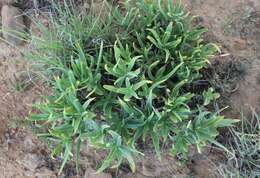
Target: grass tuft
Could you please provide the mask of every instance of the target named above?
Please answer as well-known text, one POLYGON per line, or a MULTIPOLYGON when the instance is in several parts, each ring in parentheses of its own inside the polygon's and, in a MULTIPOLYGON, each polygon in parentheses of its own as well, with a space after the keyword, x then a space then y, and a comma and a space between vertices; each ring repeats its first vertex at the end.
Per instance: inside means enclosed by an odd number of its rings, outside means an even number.
POLYGON ((229 137, 228 142, 227 140, 226 147, 234 154, 228 156, 228 159, 226 165, 221 166, 220 172, 222 173, 223 177, 233 178, 242 177, 255 178, 260 176, 260 134, 259 136, 260 130, 260 118, 258 114, 254 111, 252 111, 252 118, 245 118, 243 114, 241 116, 241 124, 236 127, 230 128, 229 137))

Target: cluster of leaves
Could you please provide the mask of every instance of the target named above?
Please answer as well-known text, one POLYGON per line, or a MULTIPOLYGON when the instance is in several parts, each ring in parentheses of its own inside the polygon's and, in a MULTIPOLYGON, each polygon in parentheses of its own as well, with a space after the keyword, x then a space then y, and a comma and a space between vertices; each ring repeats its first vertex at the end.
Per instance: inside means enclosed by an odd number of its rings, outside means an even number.
POLYGON ((108 150, 108 155, 98 170, 99 173, 109 167, 118 167, 126 158, 133 172, 135 170, 134 155, 141 154, 138 143, 146 141, 150 139, 159 158, 162 144, 171 145, 171 151, 173 155, 179 154, 186 155, 190 145, 196 145, 199 151, 208 143, 216 143, 215 138, 218 134, 217 128, 231 125, 234 121, 226 119, 218 114, 207 111, 205 106, 218 97, 211 88, 203 93, 202 97, 183 89, 188 85, 200 78, 200 69, 207 67, 209 57, 217 51, 217 47, 213 44, 205 43, 201 37, 205 30, 192 25, 192 17, 185 13, 179 1, 174 4, 171 0, 166 2, 160 1, 147 1, 139 0, 133 5, 126 3, 124 10, 113 7, 110 13, 105 15, 106 19, 102 19, 91 13, 83 17, 77 16, 69 6, 57 8, 59 18, 50 19, 50 29, 40 26, 43 35, 41 39, 33 39, 38 50, 28 56, 42 63, 53 88, 53 93, 43 102, 36 105, 40 113, 32 115, 30 119, 44 132, 40 135, 49 139, 54 143, 53 156, 61 155, 63 159, 62 170, 67 161, 76 154, 78 159, 80 155, 80 146, 86 142, 94 148, 108 150), (194 103, 193 97, 200 97, 200 101, 194 103), (72 152, 76 144, 76 153, 72 152))

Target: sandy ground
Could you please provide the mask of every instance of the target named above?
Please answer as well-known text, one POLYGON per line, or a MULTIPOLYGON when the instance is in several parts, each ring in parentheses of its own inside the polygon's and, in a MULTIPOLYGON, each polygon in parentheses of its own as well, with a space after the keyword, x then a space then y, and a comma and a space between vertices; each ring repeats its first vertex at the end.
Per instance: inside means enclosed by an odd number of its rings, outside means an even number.
MULTIPOLYGON (((32 83, 32 76, 30 72, 30 67, 18 50, 0 42, 0 178, 29 178, 76 177, 75 169, 68 167, 63 175, 57 177, 57 173, 59 160, 51 160, 47 146, 33 135, 25 122, 25 118, 32 109, 31 104, 40 99, 40 95, 44 93, 44 87, 39 83, 32 83)), ((222 48, 223 54, 215 59, 221 63, 234 62, 239 61, 240 67, 237 71, 237 76, 233 76, 229 78, 234 85, 228 95, 230 107, 226 114, 232 117, 236 117, 242 107, 247 114, 249 106, 260 112, 260 0, 255 0, 185 0, 184 3, 193 15, 199 15, 199 23, 209 28, 207 36, 208 39, 219 44, 222 48)), ((209 153, 202 156, 194 155, 191 164, 184 166, 179 166, 166 154, 161 162, 154 161, 153 157, 148 153, 148 157, 144 160, 140 160, 138 164, 139 170, 136 174, 119 174, 121 178, 168 177, 175 177, 179 178, 191 176, 198 178, 211 177, 221 177, 218 173, 216 169, 220 156, 209 153)), ((94 177, 98 178, 97 175, 89 174, 94 171, 87 166, 85 166, 80 177, 84 177, 89 178, 94 177)), ((111 177, 111 174, 103 174, 99 177, 111 177)))

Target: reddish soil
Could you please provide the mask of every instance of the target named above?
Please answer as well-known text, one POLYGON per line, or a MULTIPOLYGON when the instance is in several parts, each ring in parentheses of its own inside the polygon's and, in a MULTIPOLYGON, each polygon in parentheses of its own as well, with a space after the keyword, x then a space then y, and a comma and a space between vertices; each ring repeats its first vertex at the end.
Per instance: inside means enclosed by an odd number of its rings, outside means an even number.
POLYGON ((212 42, 216 41, 221 47, 223 53, 225 57, 218 57, 216 60, 221 63, 226 63, 231 62, 240 64, 240 68, 238 71, 237 76, 231 76, 228 78, 231 74, 227 72, 227 80, 229 79, 234 81, 236 85, 233 87, 233 91, 228 99, 231 107, 228 113, 233 116, 242 110, 248 115, 250 112, 249 108, 253 108, 260 113, 260 84, 259 80, 260 76, 260 1, 256 0, 217 0, 219 1, 209 0, 204 1, 200 0, 184 0, 192 14, 198 15, 200 20, 201 25, 206 26, 209 30, 208 37, 212 42))
MULTIPOLYGON (((32 109, 32 104, 40 99, 40 95, 44 93, 45 89, 41 84, 33 83, 32 74, 28 64, 17 49, 10 47, 4 43, 0 43, 0 152, 0 178, 34 178, 39 177, 43 178, 60 177, 76 177, 75 169, 68 166, 63 175, 57 177, 57 173, 60 160, 51 160, 47 146, 34 136, 26 124, 25 119, 28 114, 32 109)), ((213 62, 214 65, 224 65, 228 63, 240 64, 235 74, 226 72, 227 77, 223 84, 232 86, 227 86, 223 92, 228 92, 226 99, 230 105, 230 109, 225 114, 231 117, 237 117, 242 108, 247 114, 249 106, 260 112, 260 0, 203 0, 185 0, 184 3, 191 12, 193 14, 199 15, 199 23, 209 28, 207 39, 217 43, 222 47, 222 53, 219 57, 212 59, 218 63, 213 62)), ((192 176, 197 178, 212 177, 221 177, 217 170, 218 164, 222 157, 220 153, 207 152, 203 155, 191 154, 191 162, 187 165, 178 165, 175 160, 165 153, 161 162, 155 161, 153 153, 147 153, 145 158, 138 159, 138 172, 135 174, 128 173, 126 176, 125 171, 118 173, 119 177, 126 178, 132 178, 159 177, 164 178, 171 177, 175 177, 179 178, 192 176)), ((96 153, 86 153, 88 159, 82 160, 83 166, 81 176, 87 178, 97 177, 111 178, 110 174, 93 175, 93 164, 88 164, 96 161, 100 155, 96 153)), ((218 67, 221 72, 228 69, 238 65, 232 65, 229 67, 218 67)))

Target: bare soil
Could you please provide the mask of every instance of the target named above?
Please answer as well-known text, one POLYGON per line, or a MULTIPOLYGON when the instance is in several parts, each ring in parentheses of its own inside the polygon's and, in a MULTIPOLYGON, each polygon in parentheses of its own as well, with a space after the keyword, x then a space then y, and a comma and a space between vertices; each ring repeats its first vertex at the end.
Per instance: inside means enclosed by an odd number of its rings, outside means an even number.
MULTIPOLYGON (((260 113, 260 0, 254 0, 184 0, 184 3, 193 15, 199 15, 198 23, 204 26, 208 27, 209 31, 206 36, 208 40, 218 43, 222 48, 222 53, 212 60, 212 67, 215 71, 216 75, 212 83, 219 87, 219 89, 225 99, 224 104, 229 104, 230 108, 224 114, 232 118, 238 118, 241 108, 246 114, 250 112, 249 108, 253 108, 260 113)), ((46 144, 34 136, 25 119, 32 110, 32 104, 39 100, 41 95, 47 92, 46 88, 39 82, 34 83, 33 75, 30 70, 30 66, 18 50, 2 42, 0 45, 0 178, 28 178, 77 177, 73 163, 67 167, 63 174, 59 176, 57 173, 60 160, 54 160, 49 157, 49 152, 46 144)), ((133 174, 129 172, 129 168, 126 166, 116 173, 118 177, 127 178, 137 178, 154 177, 166 178, 174 177, 178 178, 191 177, 199 178, 210 177, 208 178, 222 177, 217 169, 219 164, 224 161, 222 153, 211 149, 206 149, 203 155, 199 155, 195 152, 191 154, 189 163, 184 165, 178 165, 175 160, 165 153, 161 162, 154 159, 154 153, 150 152, 146 152, 146 158, 139 158, 137 162, 138 168, 137 173, 133 174)), ((102 154, 94 151, 87 151, 82 160, 82 168, 79 177, 85 177, 87 178, 97 177, 111 178, 111 174, 106 173, 99 175, 93 174, 93 170, 102 154)))
POLYGON ((199 15, 199 23, 209 29, 207 36, 209 40, 215 42, 222 47, 222 55, 212 60, 212 68, 216 68, 218 74, 222 73, 224 76, 219 76, 222 83, 222 87, 228 87, 230 90, 222 90, 222 94, 229 97, 226 99, 229 100, 230 108, 227 114, 233 117, 239 117, 238 112, 243 111, 248 115, 250 112, 249 108, 252 108, 258 112, 260 112, 260 83, 259 85, 260 68, 260 1, 256 0, 220 0, 216 1, 212 0, 208 0, 204 1, 200 0, 184 0, 193 15, 199 15), (232 86, 224 86, 226 85, 234 85, 232 86), (224 65, 230 65, 227 67, 224 65))

